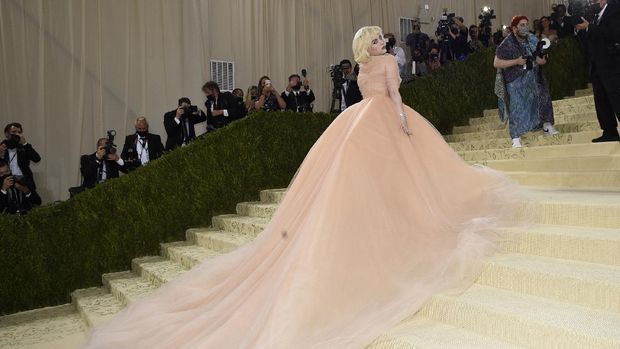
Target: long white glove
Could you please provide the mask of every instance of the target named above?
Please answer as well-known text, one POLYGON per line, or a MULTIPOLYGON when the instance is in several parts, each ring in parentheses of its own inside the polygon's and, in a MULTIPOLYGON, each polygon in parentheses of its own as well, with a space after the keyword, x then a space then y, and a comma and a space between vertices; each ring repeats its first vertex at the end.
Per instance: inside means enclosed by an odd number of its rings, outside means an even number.
POLYGON ((400 120, 401 128, 405 134, 409 136, 413 134, 412 133, 408 125, 407 116, 405 113, 400 113, 399 116, 400 120))

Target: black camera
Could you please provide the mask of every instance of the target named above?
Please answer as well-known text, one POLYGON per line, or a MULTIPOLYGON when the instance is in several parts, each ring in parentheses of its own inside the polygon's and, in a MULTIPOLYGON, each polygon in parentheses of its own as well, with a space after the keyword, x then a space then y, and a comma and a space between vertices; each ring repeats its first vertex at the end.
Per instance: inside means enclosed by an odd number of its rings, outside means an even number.
POLYGON ((392 50, 396 45, 396 39, 394 38, 389 38, 386 44, 386 51, 388 52, 392 51, 392 50))
POLYGON ((451 25, 455 23, 454 19, 455 17, 455 13, 448 13, 446 8, 444 11, 438 22, 438 26, 436 32, 436 36, 440 38, 444 41, 449 40, 451 36, 449 34, 451 29, 451 25))
POLYGON ((187 106, 183 106, 182 108, 184 112, 182 116, 183 117, 188 117, 193 114, 197 114, 198 112, 198 107, 195 105, 191 105, 187 106))
POLYGON ((485 27, 491 28, 492 24, 491 20, 497 18, 493 9, 485 6, 481 10, 481 12, 478 18, 479 18, 480 22, 479 27, 482 28, 487 28, 485 27))
POLYGON ((106 152, 105 153, 106 156, 110 154, 116 154, 117 150, 117 146, 114 144, 114 140, 116 135, 116 131, 114 130, 111 130, 107 131, 107 142, 105 148, 106 152))
POLYGON ((8 135, 7 139, 3 140, 0 144, 5 144, 7 148, 12 149, 14 149, 20 146, 21 138, 19 135, 9 134, 11 135, 8 135))

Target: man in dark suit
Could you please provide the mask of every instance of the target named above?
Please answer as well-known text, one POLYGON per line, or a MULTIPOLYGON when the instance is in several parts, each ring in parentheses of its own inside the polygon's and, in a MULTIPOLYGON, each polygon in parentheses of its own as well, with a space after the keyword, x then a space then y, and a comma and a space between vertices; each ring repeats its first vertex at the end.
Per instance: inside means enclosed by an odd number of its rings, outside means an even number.
POLYGON ((361 101, 363 99, 357 83, 357 73, 355 69, 353 69, 351 62, 346 59, 340 62, 341 70, 343 74, 344 80, 342 85, 341 96, 342 94, 341 102, 341 106, 340 110, 343 111, 350 106, 361 101))
POLYGON ((81 164, 80 168, 83 179, 82 188, 91 188, 109 179, 119 177, 119 171, 125 172, 125 164, 122 158, 115 152, 110 153, 107 146, 108 142, 108 138, 100 138, 97 143, 97 149, 95 153, 88 155, 82 155, 80 163, 81 164))
POLYGON ((285 101, 287 105, 286 110, 297 112, 312 112, 313 107, 312 104, 315 99, 315 96, 309 85, 309 82, 306 78, 302 83, 301 78, 298 74, 293 74, 289 76, 289 83, 284 92, 282 92, 281 96, 285 101), (304 90, 301 89, 303 85, 304 90))
POLYGON ((552 28, 556 30, 559 38, 562 38, 574 36, 575 25, 573 17, 567 15, 567 7, 563 4, 558 4, 555 8, 555 12, 551 15, 552 23, 552 28))
POLYGON ((42 159, 36 151, 27 141, 23 133, 23 126, 19 123, 9 123, 4 130, 6 138, 0 144, 0 160, 3 159, 9 166, 14 176, 19 177, 22 182, 27 183, 32 190, 36 189, 33 173, 30 167, 31 162, 37 163, 42 159))
POLYGON ((155 134, 149 133, 149 126, 145 117, 138 117, 135 122, 135 127, 136 133, 126 136, 124 145, 121 156, 126 165, 127 170, 132 170, 138 167, 143 166, 156 159, 162 156, 164 149, 160 136, 155 134))
POLYGON ((0 160, 0 213, 17 214, 23 214, 32 208, 41 204, 41 199, 34 189, 30 188, 27 184, 13 175, 9 166, 6 162, 0 160))
POLYGON ((164 124, 167 135, 166 150, 171 150, 188 144, 196 137, 194 125, 206 121, 206 116, 203 111, 192 105, 190 99, 186 97, 183 97, 178 100, 178 105, 177 109, 167 112, 164 116, 164 124))
POLYGON ((597 0, 600 10, 591 24, 582 17, 583 22, 577 25, 575 29, 583 31, 588 50, 591 80, 593 86, 595 103, 598 120, 603 133, 601 137, 591 140, 596 142, 620 141, 620 136, 617 129, 620 118, 620 6, 616 1, 606 0, 597 0))
POLYGON ((205 104, 207 111, 207 128, 209 131, 213 131, 223 127, 236 120, 238 120, 246 116, 246 110, 242 101, 240 101, 233 95, 229 92, 221 92, 218 84, 214 81, 208 81, 203 85, 202 90, 207 98, 205 104))

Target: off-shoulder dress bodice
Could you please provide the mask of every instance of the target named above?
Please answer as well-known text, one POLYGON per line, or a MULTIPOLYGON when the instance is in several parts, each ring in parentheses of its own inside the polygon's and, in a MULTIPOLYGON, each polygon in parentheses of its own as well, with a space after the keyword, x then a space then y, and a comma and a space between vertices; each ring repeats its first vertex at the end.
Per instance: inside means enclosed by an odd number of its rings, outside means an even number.
POLYGON ((401 81, 398 66, 395 57, 387 54, 380 56, 371 56, 370 61, 360 65, 360 71, 358 79, 358 85, 364 98, 370 98, 379 95, 388 96, 388 87, 391 83, 398 87, 401 81))

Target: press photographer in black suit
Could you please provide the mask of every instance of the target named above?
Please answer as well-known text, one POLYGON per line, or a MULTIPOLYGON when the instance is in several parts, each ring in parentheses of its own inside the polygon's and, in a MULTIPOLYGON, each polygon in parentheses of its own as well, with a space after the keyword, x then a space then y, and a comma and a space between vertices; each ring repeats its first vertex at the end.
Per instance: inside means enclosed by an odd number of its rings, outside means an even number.
POLYGON ((5 161, 0 161, 0 213, 17 214, 24 214, 33 207, 41 204, 41 199, 34 189, 29 187, 27 183, 23 182, 23 179, 16 176, 12 173, 9 165, 5 161))
POLYGON ((196 137, 194 125, 206 121, 206 116, 203 111, 192 105, 190 99, 186 97, 183 97, 178 100, 178 107, 174 110, 167 112, 164 116, 164 125, 167 135, 166 150, 171 150, 188 144, 196 137))
POLYGON ((203 85, 202 90, 207 98, 205 105, 207 109, 207 128, 209 132, 223 127, 236 120, 243 118, 246 114, 246 110, 243 101, 239 99, 229 92, 221 92, 218 84, 214 81, 208 81, 203 85))
POLYGON ((108 146, 108 138, 100 138, 97 143, 97 149, 95 153, 88 155, 82 155, 80 162, 80 169, 83 177, 82 188, 91 188, 109 179, 119 177, 119 171, 126 172, 124 160, 108 146))
POLYGON ((357 73, 356 69, 353 69, 351 62, 347 59, 343 59, 340 63, 341 70, 344 78, 344 83, 343 81, 342 88, 341 111, 343 111, 350 106, 361 101, 362 99, 362 95, 359 89, 357 82, 357 73))
POLYGON ((296 112, 312 112, 313 107, 312 104, 315 99, 315 96, 309 85, 309 81, 305 78, 302 83, 301 77, 297 74, 293 74, 289 76, 289 83, 284 91, 282 92, 281 97, 286 101, 287 109, 296 112))
POLYGON ((591 141, 596 142, 620 141, 620 136, 617 129, 620 118, 620 6, 617 1, 607 0, 598 0, 597 5, 600 10, 591 24, 582 17, 583 22, 576 25, 576 29, 585 32, 581 37, 585 38, 589 56, 590 72, 594 93, 595 106, 600 126, 603 131, 602 136, 591 141))
POLYGON ((126 137, 121 156, 126 165, 127 170, 132 170, 138 167, 143 166, 156 159, 162 156, 164 149, 160 136, 149 132, 149 126, 145 117, 138 117, 135 122, 135 133, 127 136, 126 137))
POLYGON ((4 130, 6 139, 0 143, 0 160, 4 160, 9 166, 14 176, 20 177, 23 182, 28 183, 28 186, 34 190, 37 188, 34 180, 33 173, 29 166, 31 162, 37 163, 42 159, 37 152, 27 141, 23 133, 23 126, 19 123, 9 123, 4 130))

